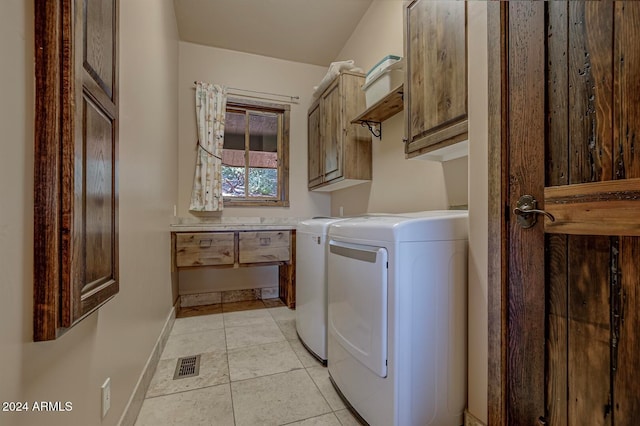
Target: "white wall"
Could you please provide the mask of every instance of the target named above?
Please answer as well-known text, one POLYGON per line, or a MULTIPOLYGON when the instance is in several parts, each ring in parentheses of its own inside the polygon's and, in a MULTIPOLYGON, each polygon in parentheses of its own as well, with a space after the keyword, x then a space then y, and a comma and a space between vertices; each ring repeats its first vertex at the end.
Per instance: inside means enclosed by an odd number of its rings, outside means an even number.
MULTIPOLYGON (((373 182, 337 191, 332 193, 331 210, 332 215, 338 215, 342 206, 344 215, 350 215, 368 212, 387 212, 392 213, 425 210, 444 209, 454 206, 467 204, 467 159, 463 158, 445 163, 417 160, 406 160, 404 154, 404 121, 403 114, 399 113, 383 123, 382 140, 373 138, 373 182)), ((401 0, 375 0, 372 4, 335 60, 355 60, 356 65, 367 71, 388 54, 403 56, 403 6, 401 0)))
MULTIPOLYGON (((307 111, 311 103, 312 88, 320 82, 327 69, 319 66, 300 63, 194 44, 180 41, 179 61, 179 194, 178 217, 194 217, 188 210, 192 187, 196 152, 196 134, 194 81, 200 80, 244 89, 290 95, 301 96, 297 104, 291 104, 290 143, 290 207, 225 207, 221 216, 284 217, 307 217, 329 213, 329 198, 326 194, 310 193, 307 189, 307 111)), ((258 99, 262 101, 278 103, 277 100, 258 99)), ((219 217, 215 212, 212 216, 219 217)))
POLYGON ((177 80, 178 34, 171 0, 120 1, 120 86, 119 183, 120 293, 97 312, 91 315, 56 341, 32 343, 33 275, 33 191, 34 53, 33 2, 18 0, 0 1, 0 52, 3 58, 0 68, 0 126, 2 130, 0 164, 0 327, 0 401, 71 401, 74 410, 66 413, 0 413, 0 425, 116 425, 171 310, 170 245, 168 229, 177 195, 177 80), (111 377, 112 403, 108 415, 101 421, 100 386, 107 377, 111 377))
POLYGON ((487 46, 487 6, 485 2, 468 2, 469 95, 469 131, 470 137, 469 162, 469 300, 468 325, 469 323, 468 392, 468 411, 486 424, 488 420, 487 408, 488 374, 488 283, 487 275, 488 265, 488 69, 487 46))
MULTIPOLYGON (((208 214, 213 217, 310 217, 330 214, 330 199, 328 194, 307 191, 307 111, 312 101, 313 86, 318 85, 328 68, 189 43, 181 41, 179 51, 179 193, 178 216, 190 218, 195 217, 188 210, 195 166, 196 144, 195 100, 194 81, 200 80, 244 89, 299 96, 298 103, 291 104, 290 139, 290 179, 290 207, 225 207, 222 213, 208 214)), ((180 272, 180 294, 278 286, 278 269, 274 266, 256 268, 189 270, 180 272)), ((258 99, 262 101, 278 103, 278 100, 258 99)))

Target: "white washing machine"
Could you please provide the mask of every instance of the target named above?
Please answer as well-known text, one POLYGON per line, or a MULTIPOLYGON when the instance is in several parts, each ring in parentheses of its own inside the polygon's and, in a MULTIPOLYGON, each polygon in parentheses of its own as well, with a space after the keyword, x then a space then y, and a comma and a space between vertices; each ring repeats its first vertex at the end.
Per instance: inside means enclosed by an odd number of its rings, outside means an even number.
POLYGON ((299 222, 296 228, 296 327, 298 335, 305 346, 313 355, 326 365, 327 355, 327 287, 326 260, 328 247, 326 243, 326 238, 329 225, 343 219, 319 217, 299 222))
POLYGON ((466 211, 434 211, 395 216, 372 216, 349 219, 335 223, 329 228, 328 282, 328 368, 331 380, 341 395, 356 413, 371 426, 408 426, 417 425, 458 426, 463 423, 463 412, 466 404, 467 276, 468 215, 466 211))

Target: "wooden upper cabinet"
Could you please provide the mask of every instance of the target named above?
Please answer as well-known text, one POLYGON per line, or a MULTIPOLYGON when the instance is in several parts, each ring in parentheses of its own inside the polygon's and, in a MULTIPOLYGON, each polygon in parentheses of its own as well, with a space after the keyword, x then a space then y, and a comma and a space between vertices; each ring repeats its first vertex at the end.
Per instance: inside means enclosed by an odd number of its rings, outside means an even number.
POLYGON ((415 0, 405 2, 404 17, 405 83, 404 88, 405 134, 406 141, 405 150, 407 157, 412 157, 433 151, 467 139, 467 79, 466 2, 458 1, 443 1, 415 0))
POLYGON ((322 168, 323 166, 323 162, 321 158, 322 152, 320 130, 320 99, 310 108, 308 115, 308 183, 309 187, 313 187, 321 183, 324 175, 322 168))
POLYGON ((364 75, 355 73, 342 72, 327 88, 309 110, 308 115, 308 157, 309 189, 324 191, 331 191, 371 180, 371 136, 368 130, 357 124, 351 124, 351 120, 364 109, 365 103, 364 93, 361 88, 364 83, 364 75))
POLYGON ((118 0, 61 0, 35 3, 36 85, 34 245, 34 340, 52 340, 114 296, 119 291, 118 276, 118 0))

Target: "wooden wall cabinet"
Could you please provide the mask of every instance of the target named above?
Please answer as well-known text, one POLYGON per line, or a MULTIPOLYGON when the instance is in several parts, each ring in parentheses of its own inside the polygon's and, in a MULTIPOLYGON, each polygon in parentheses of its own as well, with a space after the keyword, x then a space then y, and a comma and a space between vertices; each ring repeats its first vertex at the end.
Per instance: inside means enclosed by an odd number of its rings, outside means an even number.
POLYGON ((331 191, 372 180, 372 159, 371 136, 367 129, 351 122, 365 107, 365 97, 361 87, 364 83, 364 75, 355 73, 342 72, 327 88, 309 110, 308 115, 308 186, 310 190, 331 191))
POLYGON ((434 151, 468 139, 467 126, 467 65, 466 2, 452 1, 413 0, 404 2, 404 42, 405 68, 404 100, 405 120, 405 154, 409 158, 434 151))
POLYGON ((35 2, 35 73, 36 77, 34 163, 34 341, 55 339, 110 299, 119 291, 118 274, 118 22, 118 0, 57 0, 35 2))

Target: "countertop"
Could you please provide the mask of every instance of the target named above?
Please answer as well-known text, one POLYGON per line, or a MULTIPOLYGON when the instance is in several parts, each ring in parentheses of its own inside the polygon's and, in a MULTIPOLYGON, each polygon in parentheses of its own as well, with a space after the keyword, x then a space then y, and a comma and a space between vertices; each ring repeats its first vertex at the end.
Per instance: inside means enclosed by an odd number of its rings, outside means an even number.
POLYGON ((295 218, 289 217, 275 218, 253 217, 223 217, 219 218, 204 219, 190 218, 178 218, 175 223, 170 225, 170 232, 202 232, 225 231, 233 231, 237 230, 242 231, 285 230, 294 230, 299 222, 306 218, 295 218))

